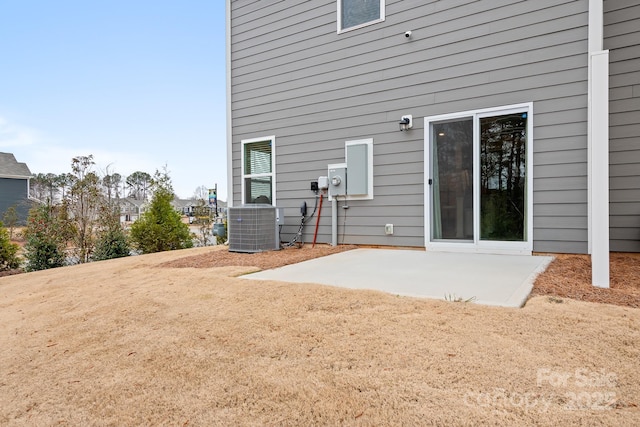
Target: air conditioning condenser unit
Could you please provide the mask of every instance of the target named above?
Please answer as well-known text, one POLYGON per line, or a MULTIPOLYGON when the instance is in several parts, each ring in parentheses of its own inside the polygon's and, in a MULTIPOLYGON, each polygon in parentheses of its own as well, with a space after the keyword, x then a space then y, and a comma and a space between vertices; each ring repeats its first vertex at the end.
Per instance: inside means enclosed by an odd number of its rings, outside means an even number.
POLYGON ((240 252, 253 253, 280 249, 280 225, 283 220, 283 210, 274 206, 265 204, 249 204, 238 207, 232 207, 228 209, 228 223, 229 251, 234 252, 240 252))

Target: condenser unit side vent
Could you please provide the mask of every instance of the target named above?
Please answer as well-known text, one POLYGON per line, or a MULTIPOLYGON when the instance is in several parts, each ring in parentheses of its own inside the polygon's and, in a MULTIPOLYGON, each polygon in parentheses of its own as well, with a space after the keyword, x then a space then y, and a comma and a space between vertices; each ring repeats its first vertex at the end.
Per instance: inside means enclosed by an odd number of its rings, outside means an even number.
POLYGON ((272 205, 260 204, 249 204, 238 207, 232 207, 228 209, 228 223, 229 251, 234 252, 240 252, 253 253, 280 249, 280 241, 278 220, 282 217, 282 211, 272 205))

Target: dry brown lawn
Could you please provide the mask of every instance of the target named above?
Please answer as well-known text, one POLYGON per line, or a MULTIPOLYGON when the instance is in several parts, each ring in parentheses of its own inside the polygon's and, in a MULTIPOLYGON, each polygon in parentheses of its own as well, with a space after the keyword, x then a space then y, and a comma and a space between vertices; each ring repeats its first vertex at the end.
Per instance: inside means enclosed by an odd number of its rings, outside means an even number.
POLYGON ((474 304, 400 297, 379 292, 351 290, 317 285, 248 281, 236 277, 245 273, 332 252, 337 249, 323 246, 265 254, 231 254, 217 248, 204 248, 135 257, 0 278, 0 425, 161 425, 184 426, 243 425, 640 425, 640 310, 634 307, 579 301, 556 294, 532 297, 522 309, 487 307, 474 304))

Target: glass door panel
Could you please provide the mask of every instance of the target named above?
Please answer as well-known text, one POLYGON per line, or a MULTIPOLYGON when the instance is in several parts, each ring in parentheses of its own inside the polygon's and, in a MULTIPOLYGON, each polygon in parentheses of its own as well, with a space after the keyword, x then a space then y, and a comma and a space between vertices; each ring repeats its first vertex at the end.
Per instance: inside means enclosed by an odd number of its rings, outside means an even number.
POLYGON ((528 118, 526 113, 512 114, 480 118, 480 239, 495 241, 526 241, 527 196, 526 166, 527 122, 528 118))
POLYGON ((448 121, 436 122, 431 124, 432 175, 433 179, 431 192, 432 204, 431 238, 435 240, 474 241, 473 214, 474 210, 473 189, 473 118, 469 117, 448 121))

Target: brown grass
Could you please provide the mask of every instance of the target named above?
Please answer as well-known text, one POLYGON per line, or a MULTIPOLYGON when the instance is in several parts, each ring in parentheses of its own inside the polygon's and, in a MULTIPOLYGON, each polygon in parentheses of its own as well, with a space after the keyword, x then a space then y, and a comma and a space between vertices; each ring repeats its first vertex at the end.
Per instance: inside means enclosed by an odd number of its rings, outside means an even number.
POLYGON ((290 255, 283 252, 243 258, 244 266, 220 266, 213 261, 228 255, 218 249, 197 249, 136 257, 0 278, 0 425, 497 425, 640 425, 640 313, 639 309, 546 296, 533 297, 522 310, 392 296, 381 292, 350 290, 317 285, 246 281, 236 276, 258 269, 245 260, 290 255), (201 268, 175 267, 197 261, 201 268))

